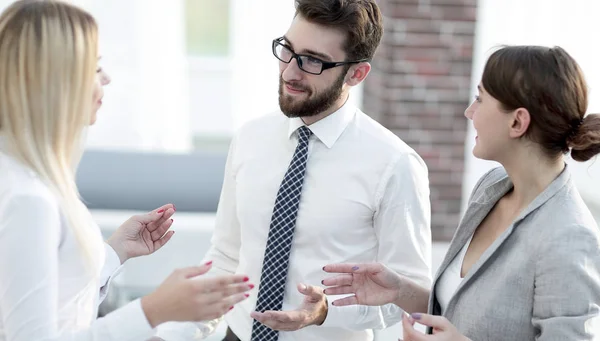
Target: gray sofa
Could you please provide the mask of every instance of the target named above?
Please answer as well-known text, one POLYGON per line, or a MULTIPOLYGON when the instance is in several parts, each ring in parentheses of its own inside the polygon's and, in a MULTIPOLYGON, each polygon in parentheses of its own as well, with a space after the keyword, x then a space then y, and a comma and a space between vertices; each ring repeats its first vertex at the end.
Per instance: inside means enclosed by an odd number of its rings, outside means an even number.
POLYGON ((215 212, 218 204, 227 153, 211 152, 195 152, 187 154, 175 154, 144 152, 125 152, 88 150, 83 155, 77 175, 77 182, 82 198, 91 210, 124 210, 147 211, 169 202, 174 204, 179 212, 215 212))

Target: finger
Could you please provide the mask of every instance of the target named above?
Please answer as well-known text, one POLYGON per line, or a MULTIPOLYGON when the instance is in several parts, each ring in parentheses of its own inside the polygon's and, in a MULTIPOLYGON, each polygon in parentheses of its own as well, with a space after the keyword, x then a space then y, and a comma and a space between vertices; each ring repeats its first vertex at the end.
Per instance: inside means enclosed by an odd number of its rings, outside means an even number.
POLYGON ((218 291, 222 288, 229 285, 242 283, 249 282, 249 278, 245 275, 227 275, 223 276, 219 276, 208 278, 199 279, 195 284, 197 288, 208 291, 218 291))
POLYGON ((133 218, 137 221, 141 223, 146 225, 158 220, 162 218, 167 210, 171 210, 168 208, 164 208, 164 210, 161 206, 161 208, 152 211, 148 213, 134 216, 133 218))
POLYGON ((170 203, 163 205, 153 210, 152 212, 158 212, 162 210, 165 211, 170 208, 174 209, 175 211, 175 205, 171 203, 170 203))
POLYGON ((252 318, 259 322, 264 324, 264 320, 265 322, 267 320, 264 314, 260 312, 254 311, 250 313, 251 318, 252 318))
POLYGON ((357 305, 358 303, 358 299, 353 295, 354 296, 350 296, 340 299, 336 300, 332 302, 332 305, 337 306, 342 306, 357 305))
POLYGON ((352 274, 342 274, 336 276, 324 279, 321 283, 326 286, 340 286, 351 285, 353 281, 353 277, 352 274))
POLYGON ((414 313, 410 315, 414 320, 420 324, 431 327, 441 330, 446 330, 450 323, 445 317, 441 316, 437 316, 426 314, 414 313))
POLYGON ((349 294, 353 294, 356 292, 355 287, 347 285, 349 286, 345 286, 326 288, 323 292, 327 295, 338 295, 349 294))
POLYGON ((170 240, 173 235, 174 235, 175 231, 169 231, 164 237, 154 242, 155 251, 159 250, 163 246, 170 240))
POLYGON ((303 284, 298 284, 297 288, 300 293, 306 296, 312 300, 313 302, 317 302, 323 299, 324 295, 323 290, 320 288, 316 286, 307 285, 303 284))
POLYGON ((330 264, 323 267, 323 271, 330 273, 363 273, 372 271, 381 266, 376 263, 371 263, 353 264, 330 264))
POLYGON ((244 282, 244 283, 226 286, 215 291, 211 291, 211 297, 208 298, 207 301, 209 304, 226 299, 229 297, 238 295, 239 294, 246 294, 255 287, 254 284, 244 282))
POLYGON ((158 224, 150 224, 148 225, 148 229, 151 233, 151 237, 153 241, 156 241, 164 236, 165 234, 172 225, 174 221, 172 220, 174 219, 169 219, 165 221, 159 226, 158 224))
POLYGON ((237 304, 247 299, 248 297, 247 295, 243 294, 239 294, 231 296, 227 298, 215 303, 207 305, 215 308, 212 309, 215 309, 220 312, 220 315, 223 315, 232 309, 237 304))
POLYGON ((212 265, 212 261, 208 262, 207 261, 204 265, 184 268, 175 271, 176 274, 180 277, 187 278, 191 278, 199 276, 209 271, 212 265))
POLYGON ((411 324, 407 315, 404 315, 402 319, 403 335, 403 339, 407 341, 427 341, 427 339, 426 335, 421 333, 414 329, 413 325, 411 324))
MULTIPOLYGON (((146 227, 150 232, 154 232, 155 231, 161 227, 167 222, 173 220, 170 218, 174 215, 175 211, 175 210, 171 208, 167 208, 164 212, 160 213, 155 213, 160 216, 153 215, 157 218, 155 219, 149 223, 147 223, 146 227)), ((152 216, 154 213, 150 211, 149 215, 152 216)))

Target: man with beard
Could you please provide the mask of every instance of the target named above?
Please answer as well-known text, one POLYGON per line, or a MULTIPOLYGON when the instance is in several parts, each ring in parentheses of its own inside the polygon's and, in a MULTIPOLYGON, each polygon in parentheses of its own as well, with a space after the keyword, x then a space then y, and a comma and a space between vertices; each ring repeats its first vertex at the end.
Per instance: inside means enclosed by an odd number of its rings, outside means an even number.
MULTIPOLYGON (((417 153, 389 131, 348 102, 349 90, 365 80, 371 68, 369 63, 382 37, 382 16, 374 0, 297 0, 295 18, 285 35, 273 41, 272 50, 279 63, 279 103, 281 111, 246 124, 237 133, 230 147, 211 249, 205 258, 214 262, 212 273, 247 273, 260 285, 252 291, 250 298, 234 307, 225 317, 228 327, 226 340, 260 341, 323 340, 365 341, 373 339, 372 328, 383 328, 400 320, 395 305, 379 307, 355 306, 337 307, 330 304, 336 297, 326 297, 319 286, 325 275, 321 268, 328 263, 368 262, 379 261, 427 288, 430 284, 431 243, 429 190, 427 168, 417 153)), ((213 321, 200 326, 207 330, 215 326, 213 321)))

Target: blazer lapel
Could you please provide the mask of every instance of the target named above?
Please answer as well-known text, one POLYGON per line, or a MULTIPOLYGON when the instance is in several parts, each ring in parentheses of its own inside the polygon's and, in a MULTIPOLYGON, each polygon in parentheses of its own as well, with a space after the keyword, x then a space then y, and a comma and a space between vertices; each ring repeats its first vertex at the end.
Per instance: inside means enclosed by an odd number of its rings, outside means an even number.
MULTIPOLYGON (((498 249, 508 238, 521 221, 559 192, 562 187, 567 184, 570 179, 570 174, 566 169, 539 195, 521 212, 513 222, 488 248, 471 268, 457 288, 455 293, 449 303, 447 308, 451 307, 462 288, 469 284, 482 268, 487 261, 491 258, 498 249)), ((494 189, 494 185, 490 187, 491 192, 488 193, 486 203, 482 205, 488 210, 477 212, 484 215, 481 217, 480 215, 472 217, 474 224, 466 223, 470 226, 468 230, 473 232, 462 238, 466 239, 455 248, 460 250, 467 240, 483 220, 496 203, 497 201, 501 199, 513 185, 507 177, 504 183, 494 189)))

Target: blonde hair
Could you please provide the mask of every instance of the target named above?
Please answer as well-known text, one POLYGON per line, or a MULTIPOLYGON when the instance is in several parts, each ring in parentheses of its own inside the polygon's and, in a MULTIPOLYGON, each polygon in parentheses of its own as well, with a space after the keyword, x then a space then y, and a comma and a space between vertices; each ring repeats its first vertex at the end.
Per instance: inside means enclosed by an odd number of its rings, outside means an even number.
POLYGON ((97 264, 99 235, 91 226, 92 220, 90 213, 80 199, 75 180, 76 167, 83 151, 81 142, 83 130, 90 123, 92 112, 92 97, 98 54, 97 24, 90 14, 72 5, 59 1, 21 0, 15 2, 0 15, 0 130, 6 137, 10 154, 37 173, 39 177, 57 196, 63 216, 74 234, 90 270, 94 273, 99 269, 97 264))

